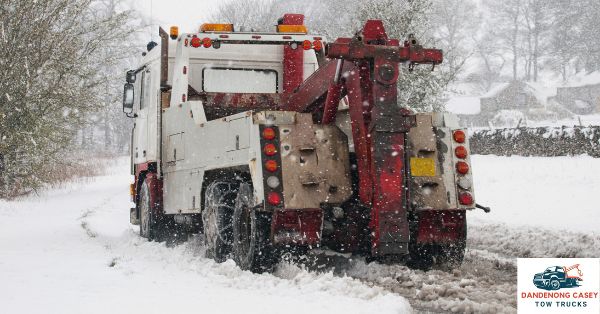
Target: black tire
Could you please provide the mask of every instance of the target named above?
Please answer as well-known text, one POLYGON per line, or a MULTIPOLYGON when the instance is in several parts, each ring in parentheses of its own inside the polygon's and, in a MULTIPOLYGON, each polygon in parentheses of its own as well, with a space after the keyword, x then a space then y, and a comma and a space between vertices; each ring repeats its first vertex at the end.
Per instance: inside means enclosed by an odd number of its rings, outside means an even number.
POLYGON ((435 262, 436 250, 436 246, 432 245, 423 245, 413 244, 409 246, 409 258, 407 262, 407 266, 411 268, 423 270, 427 270, 431 269, 435 262))
POLYGON ((560 288, 560 284, 559 280, 555 279, 551 279, 549 285, 549 289, 552 290, 559 290, 560 288))
POLYGON ((171 215, 162 215, 158 213, 157 204, 152 204, 150 196, 150 190, 147 182, 144 180, 140 188, 138 202, 137 204, 140 217, 140 236, 146 238, 150 241, 162 242, 167 241, 174 243, 173 238, 179 236, 178 230, 173 218, 171 215))
POLYGON ((206 189, 204 194, 205 200, 205 205, 202 214, 202 218, 204 229, 204 237, 206 249, 206 256, 213 259, 218 263, 223 262, 228 258, 232 250, 233 229, 232 226, 234 207, 239 185, 239 181, 213 181, 206 189))
POLYGON ((235 209, 233 219, 233 235, 234 259, 239 267, 245 270, 249 270, 256 273, 271 272, 277 261, 275 251, 270 241, 271 219, 271 215, 267 213, 259 213, 253 206, 253 190, 250 184, 241 183, 235 204, 235 209))
POLYGON ((450 269, 448 270, 459 268, 462 264, 464 257, 466 246, 466 240, 460 240, 456 243, 448 244, 440 246, 439 245, 438 254, 436 257, 436 264, 445 269, 450 269))
POLYGON ((139 212, 140 218, 140 236, 146 238, 150 241, 159 241, 161 240, 159 236, 160 230, 160 225, 156 214, 155 209, 151 201, 149 187, 146 181, 144 180, 140 188, 138 202, 137 204, 139 212))

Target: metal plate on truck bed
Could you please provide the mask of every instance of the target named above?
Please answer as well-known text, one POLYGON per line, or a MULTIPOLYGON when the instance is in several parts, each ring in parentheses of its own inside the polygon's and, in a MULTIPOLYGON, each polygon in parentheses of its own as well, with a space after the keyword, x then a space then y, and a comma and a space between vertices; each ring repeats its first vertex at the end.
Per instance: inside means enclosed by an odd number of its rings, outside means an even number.
POLYGON ((410 160, 410 167, 412 176, 420 177, 424 177, 426 176, 430 177, 435 176, 435 163, 434 159, 430 158, 419 158, 412 157, 410 160))

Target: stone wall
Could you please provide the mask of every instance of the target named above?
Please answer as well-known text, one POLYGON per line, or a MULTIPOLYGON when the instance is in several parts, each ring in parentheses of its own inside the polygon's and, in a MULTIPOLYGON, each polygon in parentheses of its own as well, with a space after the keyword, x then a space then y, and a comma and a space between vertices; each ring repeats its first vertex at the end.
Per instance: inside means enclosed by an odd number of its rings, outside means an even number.
POLYGON ((596 158, 600 158, 600 126, 591 126, 589 127, 558 127, 522 128, 486 130, 480 130, 472 131, 470 135, 470 142, 472 153, 485 155, 490 154, 502 156, 520 155, 523 156, 565 156, 586 154, 596 158))

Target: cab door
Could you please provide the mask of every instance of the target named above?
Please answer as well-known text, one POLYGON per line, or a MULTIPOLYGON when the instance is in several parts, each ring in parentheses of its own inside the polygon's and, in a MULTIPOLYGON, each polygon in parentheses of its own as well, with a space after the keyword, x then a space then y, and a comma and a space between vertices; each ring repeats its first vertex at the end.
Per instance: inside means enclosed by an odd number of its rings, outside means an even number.
POLYGON ((136 115, 133 133, 133 141, 132 152, 134 164, 140 164, 149 161, 148 156, 149 149, 148 145, 149 125, 148 120, 151 97, 151 75, 149 69, 143 68, 137 75, 135 86, 134 106, 136 109, 136 115))

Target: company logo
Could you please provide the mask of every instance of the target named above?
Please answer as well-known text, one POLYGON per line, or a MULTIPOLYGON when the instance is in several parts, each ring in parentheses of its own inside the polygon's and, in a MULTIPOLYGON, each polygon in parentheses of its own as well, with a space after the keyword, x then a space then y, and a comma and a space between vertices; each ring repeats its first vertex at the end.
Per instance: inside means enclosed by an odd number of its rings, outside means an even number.
POLYGON ((576 264, 569 267, 563 266, 551 266, 546 268, 543 272, 534 274, 533 283, 538 289, 553 290, 557 290, 568 287, 579 287, 583 280, 583 273, 580 269, 580 264, 576 264))
POLYGON ((538 258, 526 259, 518 258, 518 312, 523 313, 600 313, 600 259, 594 258, 583 258, 579 259, 569 258, 562 259, 556 258, 538 258))

